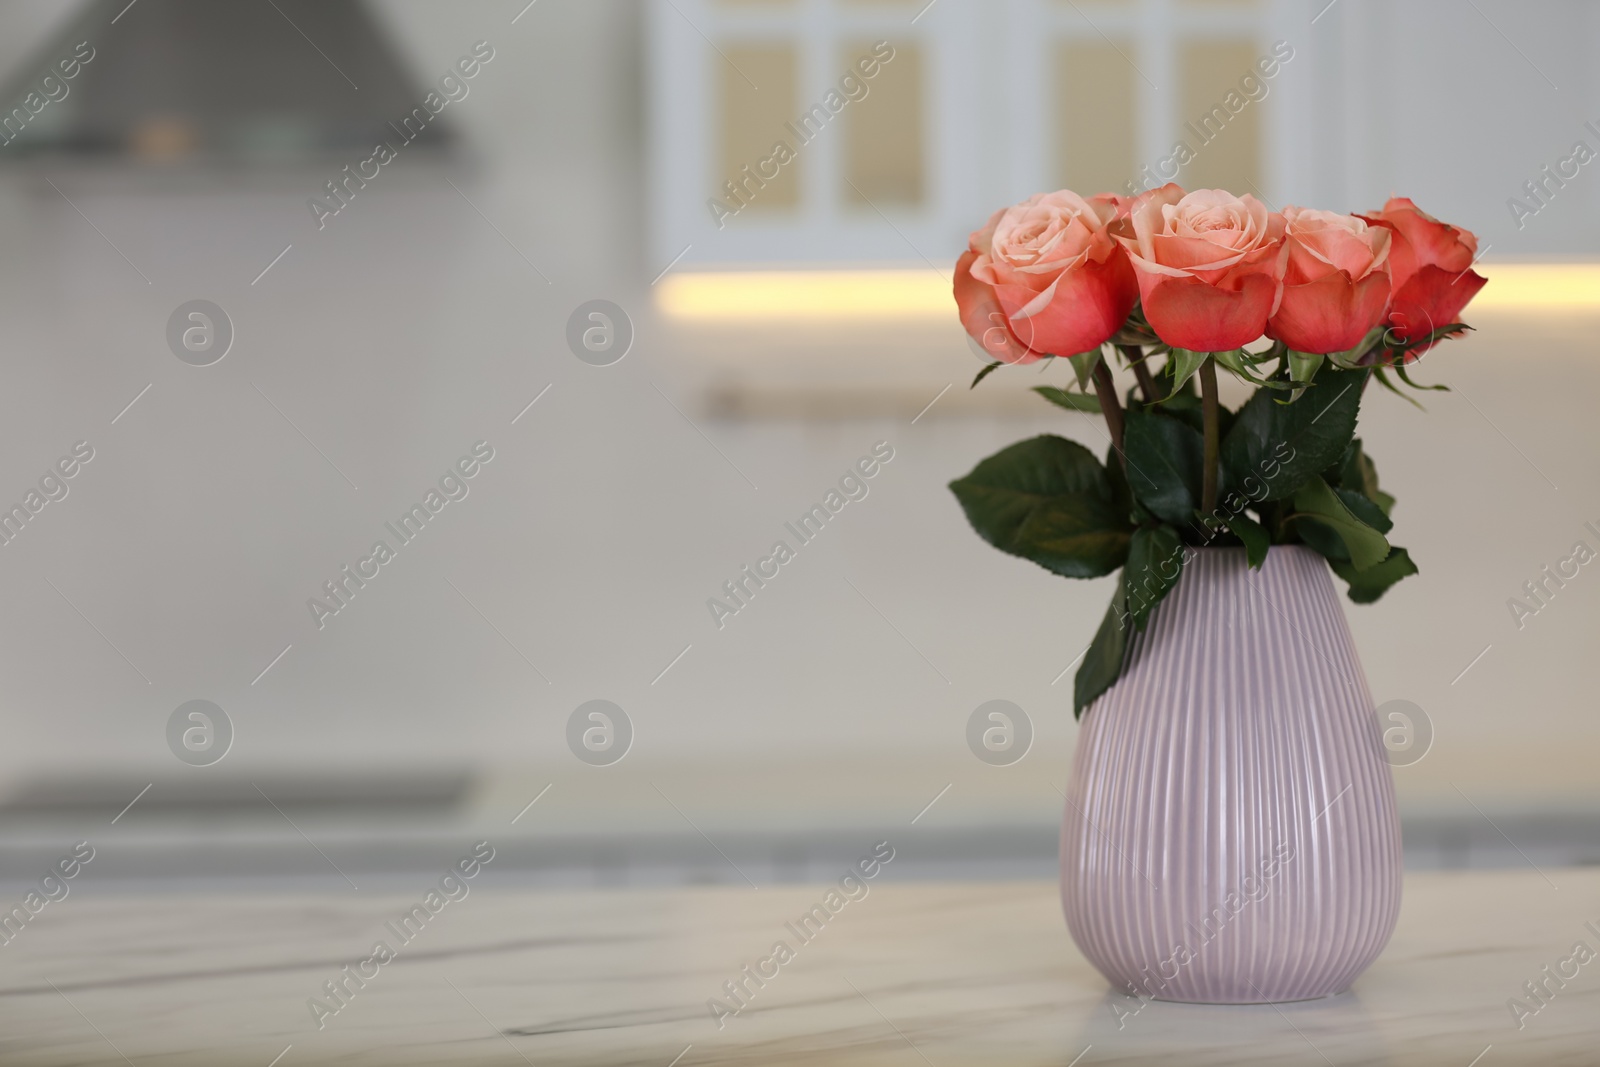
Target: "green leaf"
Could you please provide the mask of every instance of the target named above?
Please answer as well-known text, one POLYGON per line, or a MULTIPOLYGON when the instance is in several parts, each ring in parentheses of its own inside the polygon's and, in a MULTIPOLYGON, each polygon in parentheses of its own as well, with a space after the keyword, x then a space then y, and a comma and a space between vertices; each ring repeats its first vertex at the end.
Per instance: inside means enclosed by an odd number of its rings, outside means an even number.
POLYGON ((1291 381, 1296 387, 1291 397, 1291 402, 1298 400, 1312 382, 1317 372, 1326 360, 1326 355, 1288 351, 1287 356, 1291 381))
POLYGON ((1389 380, 1384 367, 1378 365, 1373 371, 1375 377, 1384 388, 1405 400, 1421 411, 1426 411, 1425 407, 1415 398, 1403 392, 1389 380))
POLYGON ((1100 626, 1074 679, 1074 716, 1078 719, 1093 702, 1116 682, 1122 671, 1128 636, 1125 581, 1119 577, 1116 589, 1100 626))
POLYGON ((1124 472, 1124 464, 1114 445, 1108 445, 1104 462, 1104 467, 1112 493, 1113 508, 1118 515, 1127 517, 1130 526, 1135 527, 1154 520, 1134 498, 1124 472))
POLYGON ((1361 438, 1353 438, 1347 446, 1337 466, 1324 474, 1331 484, 1356 491, 1371 497, 1378 487, 1375 466, 1365 454, 1361 438))
POLYGON ((1376 530, 1381 534, 1387 534, 1393 527, 1393 522, 1378 504, 1363 494, 1343 488, 1337 488, 1333 491, 1357 519, 1376 530))
POLYGON ((1422 385, 1415 382, 1411 379, 1403 362, 1397 362, 1391 367, 1405 384, 1416 390, 1450 391, 1450 387, 1444 384, 1422 385))
POLYGON ((1127 478, 1135 496, 1150 512, 1169 523, 1181 525, 1189 522, 1199 504, 1203 478, 1204 440, 1201 434, 1179 419, 1148 410, 1130 410, 1125 413, 1123 446, 1127 460, 1127 478))
POLYGON ((1383 561, 1364 570, 1358 570, 1349 562, 1330 561, 1330 567, 1349 584, 1348 595, 1353 602, 1361 604, 1371 603, 1377 600, 1393 585, 1407 576, 1420 573, 1404 548, 1395 546, 1383 561))
MULTIPOLYGON (((1195 392, 1181 392, 1169 395, 1152 404, 1146 404, 1141 401, 1137 406, 1152 410, 1156 410, 1178 419, 1202 435, 1204 431, 1203 402, 1195 392)), ((1225 436, 1231 428, 1235 415, 1220 403, 1218 407, 1219 425, 1219 436, 1225 436)))
POLYGON ((1360 365, 1360 360, 1384 338, 1387 327, 1380 324, 1372 327, 1359 343, 1349 350, 1327 354, 1327 359, 1336 366, 1347 370, 1360 365))
POLYGON ((1286 390, 1290 387, 1284 383, 1266 380, 1255 374, 1242 349, 1235 349, 1212 354, 1217 364, 1249 383, 1275 389, 1286 390))
POLYGON ((1052 435, 1044 435, 1012 445, 978 464, 970 474, 949 484, 976 532, 1000 550, 1030 560, 1055 573, 1069 577, 1091 578, 1112 573, 1125 562, 1131 531, 1126 508, 1120 504, 1111 477, 1096 457, 1080 444, 1052 435))
POLYGON ((1052 386, 1037 386, 1032 389, 1051 403, 1070 410, 1099 414, 1102 410, 1098 397, 1083 393, 1074 393, 1052 386))
POLYGON ((1295 524, 1295 530, 1301 541, 1326 558, 1330 563, 1351 561, 1349 551, 1341 535, 1332 527, 1312 519, 1301 517, 1295 524))
POLYGON ((988 364, 978 371, 969 388, 969 390, 973 388, 986 377, 995 370, 1005 364, 999 361, 988 364))
POLYGON ((1390 358, 1394 359, 1414 349, 1431 345, 1445 339, 1456 337, 1474 329, 1464 323, 1456 322, 1433 329, 1425 336, 1407 344, 1395 345, 1389 348, 1390 358))
POLYGON ((1178 581, 1185 560, 1183 544, 1176 530, 1166 524, 1138 529, 1133 534, 1123 575, 1123 582, 1129 614, 1135 629, 1143 631, 1154 607, 1178 581))
POLYGON ((1357 438, 1352 440, 1341 460, 1335 477, 1330 477, 1326 471, 1323 476, 1336 486, 1359 492, 1378 506, 1385 516, 1390 516, 1396 499, 1381 490, 1375 464, 1365 452, 1361 440, 1357 438))
POLYGON ((1307 482, 1340 458, 1354 433, 1360 401, 1362 382, 1367 371, 1346 371, 1324 368, 1318 377, 1317 386, 1297 403, 1278 404, 1267 390, 1258 390, 1236 415, 1220 446, 1226 484, 1233 486, 1247 485, 1252 478, 1264 484, 1265 496, 1250 495, 1259 502, 1293 497, 1307 482))
POLYGON ((1309 517, 1330 527, 1338 534, 1348 551, 1350 559, 1357 570, 1364 570, 1384 560, 1391 548, 1381 533, 1357 518, 1324 479, 1315 475, 1293 498, 1298 517, 1309 517))
POLYGON ((1191 392, 1175 392, 1167 395, 1155 402, 1147 403, 1141 400, 1130 408, 1136 406, 1143 409, 1156 410, 1177 418, 1189 425, 1198 432, 1203 432, 1202 402, 1198 394, 1191 392))
POLYGON ((1267 529, 1244 513, 1224 515, 1224 521, 1230 531, 1243 542, 1247 555, 1247 563, 1250 568, 1260 569, 1266 559, 1270 545, 1270 535, 1267 529))
POLYGON ((1166 367, 1173 380, 1168 392, 1176 393, 1184 387, 1211 353, 1199 352, 1174 347, 1166 367))
POLYGON ((1241 357, 1254 369, 1270 363, 1277 365, 1268 373, 1273 377, 1288 378, 1287 358, 1288 348, 1281 342, 1274 342, 1270 347, 1260 352, 1253 353, 1247 347, 1238 350, 1241 357))
POLYGON ((1070 356, 1069 361, 1075 373, 1080 391, 1087 391, 1088 384, 1092 379, 1094 370, 1102 357, 1102 348, 1098 348, 1070 356))

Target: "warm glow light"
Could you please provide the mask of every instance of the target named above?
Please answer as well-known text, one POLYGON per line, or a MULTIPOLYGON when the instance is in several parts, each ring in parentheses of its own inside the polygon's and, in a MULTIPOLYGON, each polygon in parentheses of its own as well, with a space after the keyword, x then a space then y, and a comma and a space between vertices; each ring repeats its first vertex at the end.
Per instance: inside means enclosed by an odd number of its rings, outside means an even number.
MULTIPOLYGON (((936 318, 954 321, 955 309, 948 270, 927 268, 897 270, 813 270, 682 273, 669 275, 657 284, 659 308, 668 316, 688 321, 813 320, 936 318)), ((1600 310, 1600 263, 1479 263, 1476 269, 1491 280, 1467 311, 1600 310)))
POLYGON ((955 307, 949 271, 926 268, 907 270, 833 270, 688 273, 667 276, 657 285, 659 308, 669 316, 688 320, 711 321, 790 319, 794 320, 953 317, 955 307))
POLYGON ((1476 270, 1490 280, 1469 306, 1466 315, 1475 310, 1600 310, 1600 263, 1506 263, 1502 264, 1479 264, 1476 270))

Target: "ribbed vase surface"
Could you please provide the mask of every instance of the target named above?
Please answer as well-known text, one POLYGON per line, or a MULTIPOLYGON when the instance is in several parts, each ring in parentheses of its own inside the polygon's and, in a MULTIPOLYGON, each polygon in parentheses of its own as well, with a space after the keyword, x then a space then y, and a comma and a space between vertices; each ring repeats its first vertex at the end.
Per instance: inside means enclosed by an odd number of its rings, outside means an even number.
POLYGON ((1231 1004, 1299 1000, 1341 993, 1380 954, 1396 923, 1401 891, 1401 843, 1392 782, 1363 672, 1326 561, 1305 546, 1273 546, 1261 571, 1248 570, 1243 548, 1195 548, 1177 584, 1129 643, 1123 676, 1084 715, 1061 833, 1062 896, 1068 928, 1081 951, 1120 992, 1166 1000, 1231 1004))

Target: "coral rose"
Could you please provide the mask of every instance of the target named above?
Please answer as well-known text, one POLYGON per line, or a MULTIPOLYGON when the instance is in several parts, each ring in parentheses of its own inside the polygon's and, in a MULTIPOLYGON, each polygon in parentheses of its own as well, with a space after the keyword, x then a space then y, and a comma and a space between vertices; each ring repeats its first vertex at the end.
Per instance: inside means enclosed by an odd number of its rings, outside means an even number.
POLYGON ((1345 351, 1354 348, 1383 317, 1389 306, 1391 283, 1387 265, 1391 248, 1391 230, 1349 215, 1289 206, 1284 211, 1284 237, 1288 252, 1281 303, 1266 325, 1268 334, 1295 351, 1316 354, 1345 351))
MULTIPOLYGON (((1432 330, 1457 322, 1463 309, 1488 280, 1471 269, 1477 253, 1477 237, 1470 232, 1442 222, 1419 209, 1409 198, 1393 197, 1367 221, 1390 230, 1393 236, 1389 267, 1392 278, 1392 297, 1389 317, 1390 337, 1402 343, 1413 343, 1424 339, 1432 330)), ((1429 346, 1412 349, 1412 358, 1429 346)))
POLYGON ((1173 183, 1140 195, 1131 208, 1128 222, 1133 234, 1116 237, 1127 250, 1137 276, 1145 318, 1161 339, 1174 346, 1197 351, 1227 351, 1259 338, 1279 301, 1284 264, 1283 219, 1249 194, 1239 197, 1222 190, 1199 190, 1187 193, 1173 183))
POLYGON ((1033 197, 995 213, 984 228, 971 234, 968 250, 957 263, 953 290, 964 328, 989 358, 1007 363, 1029 363, 1049 355, 1070 356, 1099 347, 1123 325, 1138 296, 1138 287, 1126 257, 1107 231, 1119 215, 1120 198, 1107 194, 1086 198, 1065 190, 1033 197))

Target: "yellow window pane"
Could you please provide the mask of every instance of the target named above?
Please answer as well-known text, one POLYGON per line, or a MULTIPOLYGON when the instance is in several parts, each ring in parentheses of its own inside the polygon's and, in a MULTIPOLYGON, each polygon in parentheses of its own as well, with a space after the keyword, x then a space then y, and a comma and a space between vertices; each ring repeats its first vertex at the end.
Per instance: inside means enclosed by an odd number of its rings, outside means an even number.
POLYGON ((925 196, 923 58, 918 45, 901 43, 877 49, 873 42, 861 42, 842 49, 839 70, 851 72, 837 80, 822 101, 830 110, 844 101, 839 117, 844 125, 841 199, 848 203, 903 206, 920 204, 925 196))
POLYGON ((1266 87, 1255 69, 1257 50, 1252 40, 1192 41, 1182 46, 1179 63, 1182 92, 1177 136, 1193 154, 1193 159, 1182 168, 1179 180, 1186 188, 1225 188, 1237 194, 1250 193, 1260 196, 1257 188, 1261 183, 1261 157, 1262 103, 1251 95, 1264 98, 1266 87))
POLYGON ((1136 73, 1126 57, 1134 54, 1132 42, 1118 41, 1115 47, 1100 41, 1063 41, 1055 52, 1056 150, 1056 174, 1063 185, 1086 196, 1109 191, 1125 195, 1136 170, 1136 73))
POLYGON ((787 44, 723 44, 720 54, 712 51, 708 61, 718 65, 721 99, 719 185, 713 194, 736 214, 790 210, 800 203, 800 185, 797 174, 802 161, 791 158, 790 152, 774 153, 780 141, 792 146, 793 138, 784 125, 796 112, 796 83, 798 63, 795 47, 787 44))

